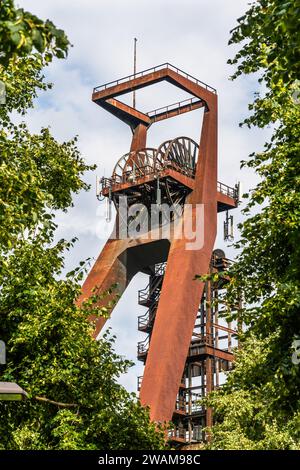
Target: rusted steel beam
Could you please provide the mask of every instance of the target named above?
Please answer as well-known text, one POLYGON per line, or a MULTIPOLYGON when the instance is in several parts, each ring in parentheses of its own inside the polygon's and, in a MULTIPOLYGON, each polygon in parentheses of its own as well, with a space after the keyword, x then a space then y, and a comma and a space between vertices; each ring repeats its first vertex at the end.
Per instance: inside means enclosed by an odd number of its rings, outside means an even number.
POLYGON ((106 100, 97 100, 96 103, 101 107, 117 117, 124 122, 132 127, 134 127, 141 123, 147 126, 151 125, 151 120, 149 116, 114 98, 110 98, 106 100))
POLYGON ((171 69, 165 68, 160 70, 147 74, 107 88, 100 91, 94 91, 92 95, 92 100, 98 104, 100 100, 106 100, 110 98, 122 95, 147 86, 153 85, 162 81, 165 80, 206 102, 207 106, 213 101, 216 95, 199 84, 194 82, 171 69))
MULTIPOLYGON (((170 237, 156 239, 154 233, 148 233, 141 239, 109 240, 95 264, 83 287, 83 294, 79 302, 90 296, 95 285, 101 293, 116 281, 119 285, 117 292, 122 293, 136 272, 145 270, 157 263, 168 260, 159 299, 140 392, 140 400, 143 405, 149 406, 152 421, 171 421, 175 407, 177 393, 180 386, 200 303, 204 290, 204 282, 192 282, 196 274, 205 274, 210 272, 210 266, 217 230, 217 211, 235 207, 237 203, 233 193, 217 184, 217 96, 214 90, 179 70, 166 64, 155 70, 133 76, 94 92, 92 100, 115 115, 131 126, 133 133, 130 151, 137 151, 146 147, 147 130, 152 122, 159 121, 204 105, 205 109, 194 179, 168 168, 159 174, 160 178, 167 177, 173 179, 190 190, 185 203, 192 204, 194 220, 196 216, 196 205, 202 205, 204 215, 203 224, 203 243, 199 246, 187 248, 191 242, 184 236, 180 239, 170 237), (165 80, 199 99, 188 104, 178 104, 177 108, 163 110, 155 115, 147 115, 115 99, 116 97, 159 82, 165 80)), ((230 362, 234 360, 231 353, 217 349, 205 343, 200 349, 207 364, 207 393, 213 388, 213 366, 212 362, 214 357, 230 362)), ((123 191, 154 180, 158 175, 146 175, 134 185, 128 182, 113 186, 112 191, 123 191)), ((97 333, 102 327, 106 319, 97 319, 97 333)), ((211 410, 207 411, 207 425, 212 423, 211 410)), ((207 328, 213 326, 211 317, 207 328)), ((127 158, 134 158, 133 153, 127 158)))
POLYGON ((230 332, 229 333, 237 335, 238 333, 239 332, 228 327, 223 326, 219 324, 213 323, 213 327, 226 332, 230 332))
POLYGON ((147 74, 143 76, 137 78, 133 78, 125 82, 118 84, 112 86, 107 88, 100 91, 94 91, 92 95, 92 99, 94 102, 96 101, 105 99, 122 95, 144 87, 158 83, 165 79, 167 69, 161 69, 161 70, 147 74))
POLYGON ((186 113, 200 108, 204 106, 204 102, 201 100, 188 104, 183 105, 176 108, 152 115, 150 116, 151 122, 152 123, 158 122, 162 120, 166 119, 186 113))
POLYGON ((94 87, 94 92, 106 89, 117 84, 127 82, 133 78, 137 78, 139 76, 143 76, 147 73, 147 74, 166 68, 174 70, 178 73, 188 78, 192 81, 197 83, 214 93, 216 93, 216 89, 196 78, 187 73, 175 66, 169 63, 165 63, 158 65, 139 72, 134 71, 134 73, 128 76, 124 77, 118 79, 104 84, 100 86, 94 87))
POLYGON ((226 361, 233 362, 234 360, 234 356, 232 353, 224 351, 220 349, 214 348, 210 346, 206 345, 204 348, 204 354, 206 354, 212 356, 217 357, 226 361))
MULTIPOLYGON (((79 305, 93 294, 99 294, 103 293, 115 285, 116 287, 111 295, 105 297, 97 306, 107 306, 110 301, 115 303, 109 314, 112 312, 114 307, 133 277, 137 272, 142 271, 150 265, 160 263, 166 261, 169 249, 169 241, 165 240, 160 240, 157 231, 153 231, 146 234, 144 238, 142 237, 135 239, 126 238, 122 239, 115 238, 116 234, 116 227, 109 238, 83 284, 81 296, 76 300, 79 305)), ((90 317, 90 320, 95 322, 95 329, 94 336, 97 337, 107 320, 107 317, 90 317)))
MULTIPOLYGON (((149 174, 139 178, 137 180, 135 183, 130 182, 118 183, 113 183, 111 188, 112 192, 118 192, 125 191, 130 188, 134 188, 138 189, 141 185, 155 181, 157 180, 157 175, 153 174, 149 174)), ((191 178, 175 170, 171 169, 167 169, 159 172, 160 181, 167 177, 170 177, 176 181, 180 183, 186 187, 192 190, 194 187, 194 180, 191 178)), ((107 196, 109 192, 109 188, 104 188, 101 193, 105 196, 107 196)))
POLYGON ((223 349, 216 348, 208 344, 202 344, 190 352, 187 358, 187 361, 190 362, 198 361, 201 362, 201 360, 207 356, 211 356, 219 358, 227 361, 232 362, 234 361, 234 355, 230 352, 222 350, 223 349))
MULTIPOLYGON (((146 147, 147 138, 147 134, 148 124, 146 126, 144 123, 140 123, 134 128, 133 135, 130 150, 131 152, 138 151, 138 150, 146 147)), ((128 158, 131 159, 131 157, 128 158)))
POLYGON ((196 173, 195 189, 188 197, 187 202, 204 205, 204 242, 202 248, 195 250, 186 250, 187 239, 172 240, 168 260, 149 348, 140 394, 141 403, 150 406, 150 416, 155 421, 167 421, 171 420, 187 354, 204 287, 202 282, 192 283, 195 275, 209 272, 210 261, 215 241, 217 226, 217 99, 214 94, 214 102, 211 102, 211 109, 205 113, 203 122, 196 173))
MULTIPOLYGON (((195 184, 195 180, 175 170, 171 169, 167 169, 159 172, 160 180, 168 176, 172 178, 183 185, 193 191, 195 184)), ((158 176, 154 174, 150 174, 140 178, 134 183, 130 182, 118 183, 113 183, 112 188, 112 192, 120 192, 130 188, 137 188, 141 185, 146 183, 153 182, 158 176)), ((237 200, 234 198, 228 196, 217 190, 217 196, 218 212, 231 209, 237 207, 237 200)), ((104 188, 102 192, 105 197, 109 194, 109 188, 104 188)))
POLYGON ((222 212, 223 211, 232 209, 237 207, 238 203, 237 199, 226 195, 219 191, 217 192, 218 208, 218 212, 222 212))

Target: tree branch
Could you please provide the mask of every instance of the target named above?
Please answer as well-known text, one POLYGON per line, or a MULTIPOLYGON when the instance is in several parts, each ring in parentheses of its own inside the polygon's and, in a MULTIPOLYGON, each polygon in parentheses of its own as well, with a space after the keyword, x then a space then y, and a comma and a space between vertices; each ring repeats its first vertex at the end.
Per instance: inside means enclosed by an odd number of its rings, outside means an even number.
POLYGON ((75 403, 67 403, 57 402, 53 400, 51 400, 45 397, 36 396, 35 399, 39 401, 47 402, 60 407, 64 407, 69 408, 74 407, 78 407, 79 405, 75 403))

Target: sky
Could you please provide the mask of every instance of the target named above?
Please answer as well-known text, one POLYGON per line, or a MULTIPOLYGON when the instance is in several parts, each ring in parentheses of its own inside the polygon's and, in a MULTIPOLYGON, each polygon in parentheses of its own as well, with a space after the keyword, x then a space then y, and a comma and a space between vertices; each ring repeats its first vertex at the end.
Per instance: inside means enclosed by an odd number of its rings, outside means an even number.
MULTIPOLYGON (((95 176, 110 176, 114 165, 119 158, 129 150, 131 135, 129 127, 93 103, 91 97, 93 87, 132 74, 133 70, 133 38, 137 38, 137 72, 167 62, 176 66, 217 89, 219 100, 219 180, 231 186, 240 181, 244 193, 258 181, 250 170, 240 170, 240 162, 254 151, 261 151, 269 131, 243 128, 238 125, 248 114, 247 106, 258 89, 257 77, 251 76, 234 81, 228 80, 234 69, 226 63, 238 48, 228 45, 230 30, 236 26, 236 19, 242 16, 246 10, 249 0, 45 0, 18 0, 18 5, 44 19, 50 18, 57 27, 64 29, 73 45, 66 60, 55 60, 45 72, 46 79, 54 84, 53 89, 39 96, 25 119, 33 133, 44 126, 50 126, 53 135, 60 141, 70 140, 76 134, 79 138, 78 146, 88 164, 97 164, 97 170, 85 175, 85 180, 91 184, 91 191, 74 196, 74 207, 66 214, 58 213, 57 218, 58 227, 57 238, 72 239, 75 235, 79 239, 72 252, 66 254, 66 270, 72 270, 81 260, 97 258, 110 232, 110 228, 104 218, 104 206, 97 201, 95 194, 95 176)), ((147 285, 147 275, 138 274, 133 280, 118 304, 107 324, 116 336, 116 351, 137 364, 119 380, 129 391, 136 391, 137 377, 142 374, 142 366, 136 359, 137 341, 144 339, 144 335, 137 332, 137 317, 146 311, 137 304, 137 291, 147 285)), ((201 126, 202 111, 198 110, 151 126, 149 133, 148 146, 157 147, 165 140, 178 136, 185 135, 199 141, 201 126)), ((164 83, 136 93, 137 108, 148 111, 189 97, 169 84, 164 83)), ((223 249, 229 258, 234 258, 235 252, 223 240, 222 226, 224 217, 221 213, 219 221, 219 231, 215 247, 223 249)), ((241 210, 243 203, 234 213, 235 225, 242 219, 241 210)), ((133 98, 127 96, 128 103, 133 98)))

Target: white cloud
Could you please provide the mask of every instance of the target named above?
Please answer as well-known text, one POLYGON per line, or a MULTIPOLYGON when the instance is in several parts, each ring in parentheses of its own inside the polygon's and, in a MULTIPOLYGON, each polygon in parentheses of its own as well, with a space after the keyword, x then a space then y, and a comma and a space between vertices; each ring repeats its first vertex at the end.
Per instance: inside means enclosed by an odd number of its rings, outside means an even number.
MULTIPOLYGON (((252 98, 257 85, 251 78, 232 82, 227 79, 232 71, 225 61, 234 54, 235 47, 227 47, 229 30, 235 26, 237 17, 243 15, 249 0, 126 0, 46 0, 39 2, 32 0, 18 0, 19 5, 43 18, 49 18, 58 26, 65 30, 74 46, 70 51, 68 60, 54 62, 46 72, 47 78, 55 84, 54 88, 38 100, 35 109, 28 114, 28 122, 33 130, 49 125, 57 139, 66 140, 78 133, 80 148, 87 161, 98 165, 97 174, 109 176, 117 159, 128 151, 131 133, 128 127, 91 102, 92 87, 132 73, 133 38, 138 37, 138 71, 165 62, 170 62, 218 89, 219 99, 219 179, 229 185, 241 180, 245 189, 254 184, 255 178, 249 171, 239 172, 240 161, 255 149, 259 149, 266 138, 266 131, 251 131, 239 128, 238 123, 247 115, 247 104, 252 98)), ((99 240, 99 219, 97 215, 98 201, 94 197, 94 187, 90 193, 75 197, 75 207, 67 214, 58 214, 59 237, 72 238, 75 234, 80 240, 66 259, 67 268, 84 258, 97 256, 104 242, 105 230, 99 240)), ((117 351, 131 358, 135 358, 137 336, 134 315, 138 310, 136 289, 147 284, 143 275, 135 279, 116 309, 110 323, 114 333, 118 334, 117 351)), ((196 112, 153 126, 149 134, 149 143, 156 147, 170 136, 183 135, 199 138, 201 111, 196 112)), ((182 93, 171 87, 161 86, 144 93, 137 91, 137 105, 153 109, 181 98, 182 93)), ((136 390, 136 376, 140 370, 140 366, 121 380, 131 390, 136 390)), ((94 185, 95 174, 88 174, 85 179, 94 185)), ((220 248, 224 245, 220 234, 218 240, 220 248)), ((236 220, 241 219, 237 211, 236 220)))

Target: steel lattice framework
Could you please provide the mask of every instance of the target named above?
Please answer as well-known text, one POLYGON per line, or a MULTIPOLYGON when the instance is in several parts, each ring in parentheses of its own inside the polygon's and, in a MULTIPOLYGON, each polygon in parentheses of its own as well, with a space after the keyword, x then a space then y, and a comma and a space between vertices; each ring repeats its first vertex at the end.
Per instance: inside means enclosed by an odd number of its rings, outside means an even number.
MULTIPOLYGON (((229 263, 224 254, 213 251, 217 230, 217 213, 235 208, 238 202, 237 190, 217 181, 217 95, 215 89, 170 64, 163 64, 158 66, 95 88, 91 97, 94 102, 129 125, 133 134, 129 151, 116 162, 111 178, 102 178, 102 195, 113 201, 117 211, 116 223, 120 218, 119 207, 120 197, 126 195, 130 205, 141 203, 148 207, 157 200, 158 189, 162 203, 180 205, 185 212, 184 202, 194 206, 201 204, 204 209, 204 238, 203 245, 194 249, 186 250, 187 237, 176 238, 172 235, 153 238, 151 231, 142 232, 138 238, 110 237, 91 270, 83 286, 79 303, 92 295, 95 291, 102 293, 117 283, 117 290, 101 301, 101 305, 107 305, 111 299, 118 300, 136 273, 141 272, 149 274, 149 286, 139 293, 139 303, 147 308, 147 312, 138 319, 138 329, 148 335, 138 346, 138 358, 145 363, 144 375, 139 384, 141 403, 150 407, 151 420, 162 422, 173 420, 175 427, 171 437, 173 441, 181 444, 205 438, 201 429, 212 424, 212 412, 197 406, 198 398, 218 386, 220 373, 229 369, 233 360, 232 341, 237 332, 231 324, 221 324, 218 319, 219 311, 211 307, 211 299, 218 296, 222 286, 207 282, 192 282, 196 274, 204 274, 222 269, 229 263), (156 148, 147 148, 147 131, 152 124, 202 107, 205 109, 199 144, 185 135, 163 142, 156 148), (193 98, 144 113, 120 101, 115 97, 161 82, 165 81, 191 94, 193 98)), ((105 323, 106 318, 90 318, 96 321, 96 336, 105 323)))

